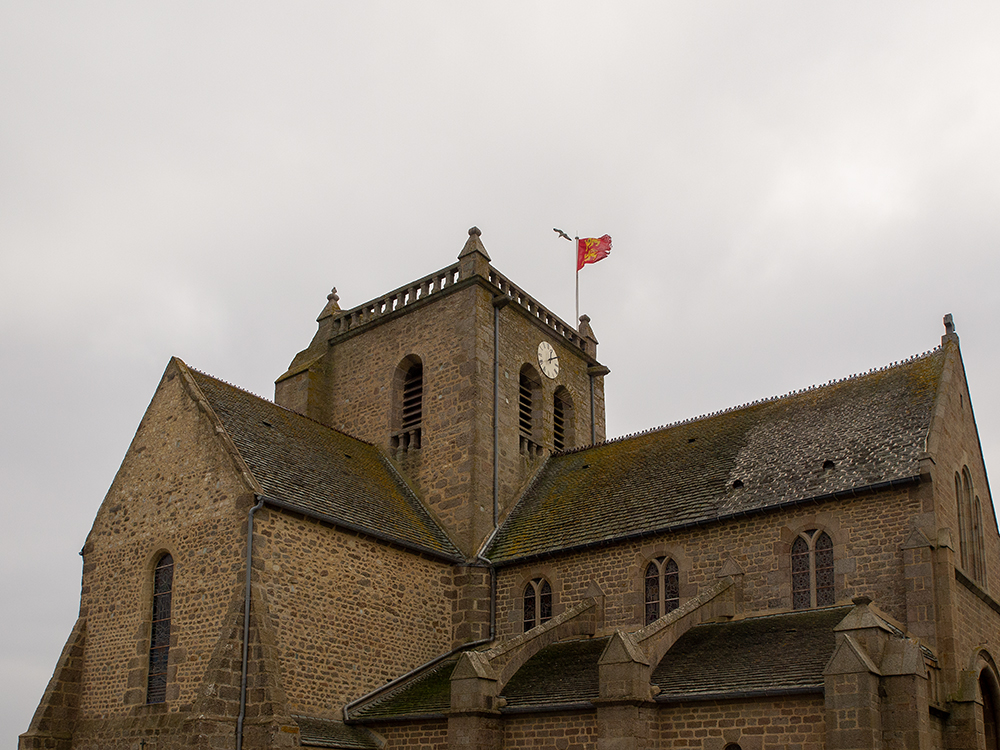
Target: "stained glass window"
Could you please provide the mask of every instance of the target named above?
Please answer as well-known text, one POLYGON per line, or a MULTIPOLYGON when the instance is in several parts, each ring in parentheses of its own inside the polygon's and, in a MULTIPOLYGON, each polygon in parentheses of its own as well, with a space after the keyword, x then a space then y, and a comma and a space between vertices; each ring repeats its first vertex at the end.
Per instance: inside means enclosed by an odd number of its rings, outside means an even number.
POLYGON ((809 529, 799 535, 793 543, 791 551, 792 603, 793 609, 805 609, 816 606, 829 606, 835 603, 835 588, 833 543, 831 537, 825 532, 820 532, 816 529, 809 529))
POLYGON ((679 573, 677 564, 671 559, 659 557, 649 563, 646 568, 644 579, 645 624, 649 624, 678 607, 679 603, 679 573))
POLYGON ((171 555, 165 554, 156 565, 154 572, 151 636, 150 641, 149 664, 147 687, 147 703, 165 702, 170 635, 173 564, 171 555))
POLYGON ((523 595, 523 628, 525 632, 552 619, 552 592, 550 584, 543 578, 536 578, 528 583, 525 587, 523 595))

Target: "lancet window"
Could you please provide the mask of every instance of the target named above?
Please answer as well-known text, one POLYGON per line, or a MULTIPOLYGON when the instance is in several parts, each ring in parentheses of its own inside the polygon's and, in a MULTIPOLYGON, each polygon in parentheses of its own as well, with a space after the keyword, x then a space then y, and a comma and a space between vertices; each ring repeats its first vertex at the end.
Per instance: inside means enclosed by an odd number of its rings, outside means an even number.
POLYGON ((793 609, 804 609, 821 606, 827 606, 835 604, 833 543, 831 537, 825 532, 810 528, 798 536, 793 543, 791 553, 792 591, 793 609))
POLYGON ((675 561, 666 557, 659 557, 649 562, 646 567, 644 579, 645 603, 645 624, 649 624, 675 609, 679 606, 679 574, 678 567, 675 561))
POLYGON ((523 594, 523 628, 525 632, 550 620, 552 616, 552 594, 551 587, 548 581, 541 577, 532 580, 526 584, 523 594))
POLYGON ((163 554, 154 569, 153 581, 152 622, 149 655, 149 663, 147 683, 147 704, 160 703, 166 700, 167 673, 169 656, 173 570, 173 562, 171 554, 163 554))

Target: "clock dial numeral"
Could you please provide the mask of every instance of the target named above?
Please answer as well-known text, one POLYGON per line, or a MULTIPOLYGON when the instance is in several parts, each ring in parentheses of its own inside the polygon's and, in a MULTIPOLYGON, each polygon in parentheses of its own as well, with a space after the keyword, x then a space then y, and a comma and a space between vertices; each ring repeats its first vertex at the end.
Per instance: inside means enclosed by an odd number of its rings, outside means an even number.
POLYGON ((537 356, 539 365, 543 372, 548 378, 553 379, 558 376, 559 368, 558 356, 551 344, 544 341, 538 345, 537 356))

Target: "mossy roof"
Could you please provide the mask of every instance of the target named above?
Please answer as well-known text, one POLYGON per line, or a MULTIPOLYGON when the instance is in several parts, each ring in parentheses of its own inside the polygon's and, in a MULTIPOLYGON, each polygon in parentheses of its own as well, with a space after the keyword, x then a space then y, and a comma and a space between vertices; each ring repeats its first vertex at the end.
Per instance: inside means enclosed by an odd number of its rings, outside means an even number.
POLYGON ((833 653, 835 645, 835 628, 851 610, 850 605, 748 618, 742 620, 698 625, 684 633, 661 661, 652 675, 652 684, 660 688, 659 700, 806 690, 823 688, 823 671, 833 653))
POLYGON ((453 656, 431 667, 403 682, 399 686, 356 710, 351 716, 351 720, 362 721, 376 719, 390 719, 434 715, 444 715, 450 708, 450 678, 460 657, 453 656))
POLYGON ((945 351, 940 348, 900 364, 775 399, 770 399, 593 447, 551 456, 498 532, 485 555, 495 562, 503 563, 587 545, 666 530, 784 504, 916 477, 944 364, 945 351))
POLYGON ((380 744, 370 731, 362 727, 346 725, 342 722, 325 719, 297 716, 293 716, 300 730, 299 736, 302 747, 335 748, 339 750, 378 750, 380 744))
MULTIPOLYGON (((652 683, 661 689, 658 700, 685 700, 821 690, 824 684, 823 671, 834 651, 836 627, 851 610, 850 605, 795 612, 781 613, 695 626, 681 636, 653 672, 652 683)), ((525 663, 501 690, 505 712, 558 707, 590 707, 599 696, 599 660, 611 638, 601 637, 568 640, 547 645, 525 663)), ((459 657, 452 657, 401 683, 392 691, 352 713, 351 720, 361 722, 446 715, 450 707, 450 679, 459 657)))
POLYGON ((461 553, 375 447, 205 374, 190 369, 192 376, 266 496, 296 510, 407 546, 453 559, 461 559, 461 553))

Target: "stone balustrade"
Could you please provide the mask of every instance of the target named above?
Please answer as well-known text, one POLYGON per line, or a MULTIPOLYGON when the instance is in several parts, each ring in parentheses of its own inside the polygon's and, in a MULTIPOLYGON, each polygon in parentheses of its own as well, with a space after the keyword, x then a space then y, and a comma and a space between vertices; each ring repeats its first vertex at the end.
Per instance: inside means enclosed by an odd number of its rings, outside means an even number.
POLYGON ((351 309, 340 312, 332 322, 332 336, 340 335, 382 316, 396 311, 425 298, 457 283, 459 279, 459 266, 457 263, 402 287, 395 289, 387 294, 351 309))
MULTIPOLYGON (((337 336, 424 299, 454 285, 463 279, 460 273, 460 264, 456 263, 416 281, 394 290, 385 295, 347 310, 335 311, 331 326, 331 336, 337 336)), ((490 266, 488 280, 504 295, 568 343, 586 351, 586 342, 576 329, 547 309, 497 271, 490 266)))
POLYGON ((584 341, 575 328, 545 308, 534 299, 491 267, 489 277, 489 281, 514 302, 570 343, 581 349, 586 349, 584 341))

